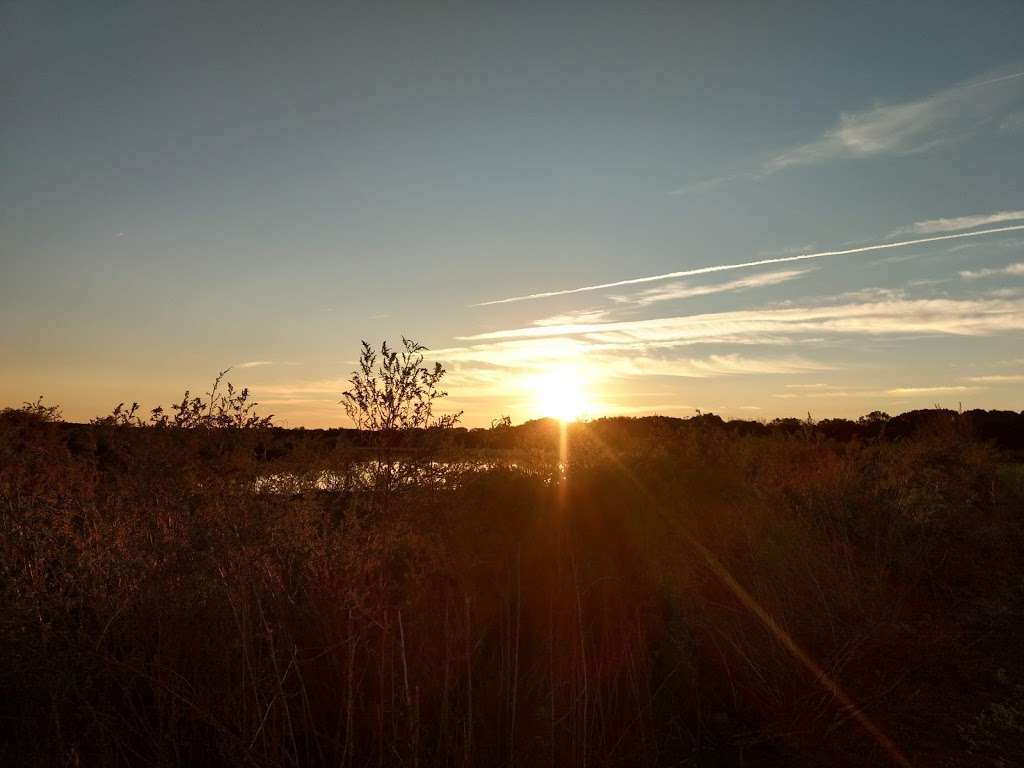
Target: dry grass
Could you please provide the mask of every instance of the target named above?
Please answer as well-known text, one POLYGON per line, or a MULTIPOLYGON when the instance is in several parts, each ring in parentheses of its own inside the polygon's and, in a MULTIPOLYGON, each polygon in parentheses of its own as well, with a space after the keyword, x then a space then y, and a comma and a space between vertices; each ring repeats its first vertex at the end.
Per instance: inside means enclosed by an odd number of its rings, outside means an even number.
POLYGON ((45 413, 6 413, 0 419, 0 646, 2 761, 12 764, 89 765, 575 765, 865 765, 899 761, 865 727, 866 720, 915 765, 1009 765, 1021 755, 1021 663, 1013 643, 1022 618, 1022 473, 993 450, 949 425, 902 441, 835 443, 809 433, 741 437, 698 426, 610 421, 572 427, 568 467, 560 468, 552 436, 542 424, 517 433, 515 449, 458 451, 435 442, 402 452, 402 482, 366 471, 366 449, 263 428, 187 429, 103 423, 81 428, 50 421, 45 413), (313 478, 327 469, 341 490, 258 494, 255 479, 275 472, 313 478), (815 664, 816 673, 780 638, 779 629, 815 664), (823 681, 822 673, 850 698, 845 704, 823 681), (405 471, 410 464, 433 468, 426 474, 405 471))

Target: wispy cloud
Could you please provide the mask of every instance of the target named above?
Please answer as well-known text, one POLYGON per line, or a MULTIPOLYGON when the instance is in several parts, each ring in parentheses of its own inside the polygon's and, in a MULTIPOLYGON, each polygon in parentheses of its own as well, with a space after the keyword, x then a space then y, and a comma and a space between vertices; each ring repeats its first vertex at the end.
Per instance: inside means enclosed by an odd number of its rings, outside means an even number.
POLYGON ((920 258, 920 253, 911 253, 909 254, 903 254, 886 257, 867 262, 863 265, 866 267, 878 266, 884 264, 892 264, 908 262, 920 258))
POLYGON ((972 391, 976 391, 985 388, 978 386, 952 385, 948 386, 903 387, 886 390, 886 394, 893 396, 924 396, 948 394, 953 394, 972 391))
POLYGON ((1006 232, 1024 230, 1024 224, 975 231, 934 236, 896 242, 890 242, 843 249, 801 254, 736 263, 710 266, 678 271, 656 275, 632 278, 572 288, 546 291, 485 301, 470 305, 474 307, 480 307, 535 300, 540 299, 622 287, 639 284, 774 264, 877 251, 886 250, 934 242, 984 236, 1006 232))
POLYGON ((270 366, 296 366, 300 364, 296 362, 281 361, 261 360, 255 360, 237 363, 231 367, 237 369, 245 369, 270 366))
POLYGON ((934 386, 898 387, 887 389, 853 388, 818 390, 797 393, 789 392, 772 394, 773 398, 790 400, 823 399, 869 398, 886 397, 917 398, 977 391, 987 389, 981 386, 947 385, 934 386))
POLYGON ((1022 95, 1024 71, 950 87, 923 99, 841 114, 837 123, 819 139, 778 154, 762 166, 760 173, 766 175, 790 168, 843 158, 862 158, 888 154, 907 154, 926 151, 951 142, 975 132, 979 126, 997 120, 1012 108, 1022 95))
POLYGON ((803 374, 830 370, 832 366, 797 355, 773 357, 753 357, 737 353, 707 355, 702 357, 674 357, 661 355, 651 348, 640 345, 617 345, 579 341, 572 354, 558 356, 540 340, 531 340, 518 343, 519 354, 511 354, 509 344, 480 344, 444 350, 444 358, 452 368, 455 384, 490 387, 497 391, 515 386, 515 374, 527 375, 569 362, 579 368, 598 372, 601 379, 653 376, 667 377, 704 378, 757 374, 803 374))
POLYGON ((1017 131, 1024 127, 1024 112, 1017 108, 1024 94, 1024 71, 978 79, 944 89, 925 98, 891 105, 878 105, 864 110, 841 113, 836 123, 818 139, 778 153, 756 168, 748 171, 716 176, 673 189, 668 194, 679 196, 712 190, 739 179, 757 179, 794 167, 818 164, 831 160, 864 158, 884 155, 920 153, 953 143, 987 126, 1003 132, 1017 131))
POLYGON ((609 316, 609 311, 604 309, 586 309, 568 312, 539 319, 534 321, 534 325, 543 326, 598 322, 605 320, 609 316))
POLYGON ((709 355, 703 358, 663 359, 642 356, 614 357, 606 353, 601 364, 604 371, 614 376, 661 376, 695 378, 759 374, 794 374, 828 370, 830 366, 798 356, 789 356, 777 358, 752 358, 738 354, 709 355))
POLYGON ((640 343, 646 344, 743 343, 768 343, 802 334, 936 334, 966 336, 980 336, 1024 328, 1024 300, 1018 299, 895 299, 816 306, 771 308, 627 321, 538 327, 534 326, 495 331, 459 337, 468 341, 489 341, 545 338, 563 343, 579 343, 579 337, 594 342, 613 344, 640 343))
POLYGON ((680 411, 692 413, 696 410, 695 406, 689 404, 673 403, 659 403, 639 405, 635 405, 616 402, 602 402, 601 407, 602 412, 626 415, 635 413, 645 415, 658 415, 670 412, 676 412, 680 411))
POLYGON ((814 399, 834 399, 878 396, 882 393, 876 390, 862 389, 830 389, 826 390, 814 390, 803 392, 794 392, 776 393, 771 396, 777 399, 793 400, 797 399, 801 400, 814 399))
POLYGON ((995 374, 988 375, 968 377, 964 380, 980 384, 999 384, 1024 383, 1024 374, 995 374))
POLYGON ((556 366, 570 365, 597 380, 642 377, 708 378, 768 375, 800 376, 779 398, 919 397, 969 391, 984 386, 984 382, 966 382, 950 386, 899 387, 889 390, 848 389, 807 381, 807 375, 835 370, 831 363, 797 354, 766 354, 765 349, 806 349, 805 340, 815 339, 815 349, 851 336, 899 338, 905 336, 949 335, 977 337, 1024 330, 1024 298, 910 299, 898 293, 868 292, 861 298, 834 297, 831 304, 770 306, 766 308, 646 319, 535 325, 503 329, 457 337, 464 345, 432 351, 450 369, 452 390, 469 391, 481 396, 515 398, 527 387, 530 377, 556 366), (695 347, 715 344, 743 347, 745 351, 699 355, 692 353, 695 347))
POLYGON ((621 304, 631 304, 643 306, 665 301, 684 299, 727 292, 734 292, 776 285, 793 280, 811 271, 807 269, 763 273, 727 282, 701 285, 684 282, 679 282, 629 295, 609 297, 614 301, 621 304))
POLYGON ((958 272, 962 278, 970 280, 1002 275, 1019 276, 1024 276, 1024 263, 1017 263, 999 268, 986 268, 972 271, 968 270, 958 272))
POLYGON ((891 237, 908 234, 928 235, 937 233, 957 231, 1006 222, 1024 220, 1024 210, 1017 210, 992 213, 933 219, 919 222, 891 231, 888 236, 891 237))
POLYGON ((1018 237, 1007 237, 996 242, 974 241, 970 241, 954 245, 945 250, 949 253, 958 253, 982 248, 988 251, 997 251, 1024 250, 1024 238, 1018 237))
POLYGON ((876 303, 903 299, 906 295, 906 291, 901 288, 893 288, 872 286, 846 291, 833 297, 825 297, 837 300, 850 301, 854 301, 864 303, 876 303))

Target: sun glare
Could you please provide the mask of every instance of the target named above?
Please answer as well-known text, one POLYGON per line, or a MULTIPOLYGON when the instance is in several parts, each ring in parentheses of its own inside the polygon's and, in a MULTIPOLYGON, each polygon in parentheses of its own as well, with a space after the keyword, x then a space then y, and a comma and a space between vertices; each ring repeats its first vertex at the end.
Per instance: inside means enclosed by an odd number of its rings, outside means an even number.
POLYGON ((567 366, 552 370, 536 378, 533 382, 535 409, 538 416, 555 418, 564 422, 575 421, 592 410, 587 394, 585 380, 576 368, 567 366))

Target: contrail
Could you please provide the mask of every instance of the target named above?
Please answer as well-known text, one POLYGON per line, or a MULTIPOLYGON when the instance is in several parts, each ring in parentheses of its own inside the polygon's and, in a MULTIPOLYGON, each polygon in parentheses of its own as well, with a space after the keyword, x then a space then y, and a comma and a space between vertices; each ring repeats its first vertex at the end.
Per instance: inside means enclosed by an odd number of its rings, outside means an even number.
POLYGON ((1017 78, 1024 76, 1024 72, 1020 72, 997 77, 987 80, 975 83, 969 83, 963 86, 965 88, 985 86, 1017 78))
POLYGON ((1024 224, 975 231, 943 235, 896 242, 871 245, 841 250, 826 251, 738 263, 703 267, 651 276, 640 277, 574 288, 536 293, 486 301, 470 305, 472 308, 533 300, 664 280, 780 263, 890 249, 941 241, 981 236, 1006 232, 1024 230, 1024 224))

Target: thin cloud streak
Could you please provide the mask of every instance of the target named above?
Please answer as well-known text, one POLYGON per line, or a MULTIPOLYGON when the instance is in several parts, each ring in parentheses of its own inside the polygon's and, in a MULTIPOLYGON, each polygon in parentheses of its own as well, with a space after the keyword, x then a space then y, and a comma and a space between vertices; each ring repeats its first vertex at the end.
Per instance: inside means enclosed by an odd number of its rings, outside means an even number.
POLYGON ((1024 230, 1024 225, 1009 226, 968 232, 942 235, 896 242, 876 244, 852 248, 764 259, 739 263, 710 266, 655 275, 565 289, 535 293, 486 301, 470 305, 472 307, 481 307, 520 302, 581 293, 665 280, 774 264, 892 249, 934 242, 976 237, 1014 231, 1024 230))
MULTIPOLYGON (((777 357, 749 357, 737 353, 713 354, 701 357, 661 358, 651 356, 628 345, 621 347, 583 343, 573 358, 573 365, 583 371, 589 371, 602 380, 650 376, 696 378, 760 374, 803 374, 830 371, 833 366, 796 355, 777 357)), ((516 378, 550 370, 551 366, 566 362, 564 358, 553 357, 542 346, 529 362, 518 361, 506 355, 507 347, 499 344, 486 344, 449 350, 446 359, 452 367, 450 386, 472 386, 476 389, 489 387, 496 393, 517 389, 516 378)))
POLYGON ((707 285, 693 285, 685 282, 672 284, 660 288, 650 289, 628 296, 615 296, 609 297, 615 302, 621 304, 634 304, 640 306, 646 306, 658 302, 684 299, 727 292, 734 292, 776 285, 795 279, 808 273, 810 269, 763 273, 724 283, 718 283, 707 285))
POLYGON ((790 356, 779 358, 750 358, 734 353, 721 355, 710 355, 705 358, 693 358, 666 360, 642 356, 621 358, 610 355, 598 362, 600 369, 613 376, 655 376, 697 378, 725 376, 763 374, 796 374, 831 370, 831 366, 797 356, 790 356))
POLYGON ((968 270, 959 272, 961 278, 969 280, 977 279, 1000 275, 1024 276, 1024 263, 1016 263, 1000 268, 989 268, 973 271, 968 270))
POLYGON ((962 88, 969 88, 983 86, 1024 77, 1024 71, 1010 74, 993 78, 975 83, 969 83, 959 87, 962 88))
POLYGON ((301 364, 295 362, 263 360, 255 360, 238 363, 232 366, 232 368, 243 369, 271 366, 297 366, 301 364))
POLYGON ((917 222, 907 227, 896 229, 890 233, 888 237, 910 234, 929 235, 939 233, 971 229, 978 226, 983 226, 1024 219, 1024 209, 1015 211, 1005 211, 989 214, 983 214, 946 218, 941 218, 917 222))
POLYGON ((966 380, 972 382, 980 384, 1001 384, 1024 383, 1024 374, 996 374, 990 375, 967 377, 966 380))
POLYGON ((896 396, 905 396, 910 395, 915 396, 942 394, 952 394, 971 391, 977 391, 985 387, 956 385, 954 386, 943 386, 911 387, 895 388, 887 390, 885 394, 896 396))
POLYGON ((607 318, 609 314, 608 310, 596 309, 588 309, 570 312, 539 319, 534 321, 534 325, 542 326, 553 325, 561 325, 575 323, 601 322, 607 318))
POLYGON ((634 343, 667 345, 705 343, 712 339, 719 343, 762 343, 809 334, 935 334, 961 336, 981 336, 1024 329, 1024 300, 984 299, 893 299, 817 306, 771 308, 627 321, 542 327, 533 326, 487 332, 458 338, 469 341, 543 340, 553 347, 566 344, 567 351, 580 342, 579 337, 606 344, 634 343))
POLYGON ((949 385, 945 386, 900 387, 881 390, 864 388, 847 388, 839 390, 832 390, 795 393, 777 393, 772 395, 773 398, 788 400, 813 398, 822 400, 854 398, 905 397, 918 398, 936 395, 951 394, 980 391, 988 388, 980 386, 949 385))

